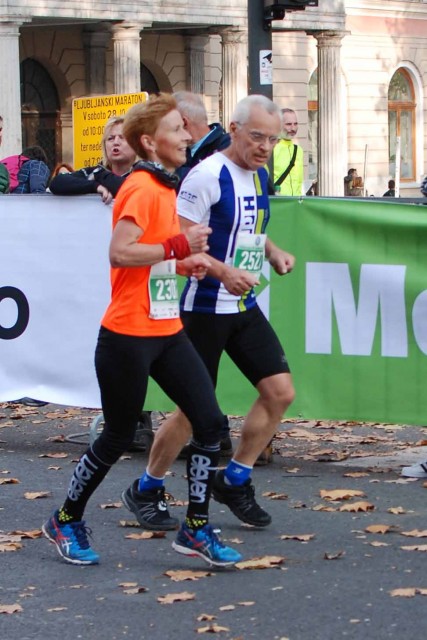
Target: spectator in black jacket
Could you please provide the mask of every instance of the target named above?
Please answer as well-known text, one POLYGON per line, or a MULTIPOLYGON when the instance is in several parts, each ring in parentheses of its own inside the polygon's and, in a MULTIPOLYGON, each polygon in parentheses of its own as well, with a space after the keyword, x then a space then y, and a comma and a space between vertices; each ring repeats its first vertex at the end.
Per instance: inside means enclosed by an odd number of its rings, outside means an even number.
POLYGON ((177 107, 183 119, 185 128, 191 136, 190 146, 187 150, 187 162, 176 170, 181 183, 190 170, 200 162, 214 153, 223 150, 229 146, 231 141, 229 134, 225 132, 222 126, 218 123, 208 124, 207 112, 204 103, 199 95, 186 91, 180 91, 173 94, 177 102, 177 107))
POLYGON ((70 173, 59 174, 53 178, 50 184, 50 191, 56 195, 74 195, 94 193, 99 193, 104 203, 109 204, 117 194, 120 187, 129 174, 136 159, 135 151, 129 146, 123 135, 123 117, 113 117, 106 123, 101 143, 103 155, 103 162, 96 166, 84 168, 70 173))

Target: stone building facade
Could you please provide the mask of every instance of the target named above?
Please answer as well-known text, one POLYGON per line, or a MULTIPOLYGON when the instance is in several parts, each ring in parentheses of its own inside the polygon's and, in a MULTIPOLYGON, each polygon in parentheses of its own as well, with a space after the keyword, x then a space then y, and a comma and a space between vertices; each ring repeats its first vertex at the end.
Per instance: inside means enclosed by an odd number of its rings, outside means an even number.
MULTIPOLYGON (((3 64, 0 112, 4 119, 2 157, 20 151, 23 146, 38 143, 47 149, 51 165, 60 160, 72 162, 72 99, 103 94, 187 89, 203 95, 211 121, 228 122, 235 102, 247 93, 248 51, 252 39, 247 30, 248 0, 218 0, 208 5, 197 0, 155 0, 139 3, 110 0, 70 0, 60 3, 56 0, 10 0, 0 4, 0 51, 3 64)), ((427 0, 319 0, 318 7, 287 14, 283 21, 272 22, 273 94, 276 103, 296 109, 300 123, 298 140, 305 152, 306 185, 318 176, 321 195, 343 195, 343 177, 353 165, 366 179, 366 194, 383 195, 389 178, 400 168, 400 195, 419 195, 419 184, 427 169, 427 0)))

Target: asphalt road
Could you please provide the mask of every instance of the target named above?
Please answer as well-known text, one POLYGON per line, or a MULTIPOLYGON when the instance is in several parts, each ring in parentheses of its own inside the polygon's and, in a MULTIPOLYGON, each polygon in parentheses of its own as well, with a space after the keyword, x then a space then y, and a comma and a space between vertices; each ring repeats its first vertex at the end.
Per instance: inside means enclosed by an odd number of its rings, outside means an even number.
MULTIPOLYGON (((89 503, 86 516, 94 535, 93 546, 101 555, 100 566, 82 567, 66 565, 49 542, 40 536, 40 525, 63 500, 74 463, 86 446, 67 441, 68 435, 82 432, 84 441, 95 412, 48 405, 39 410, 6 403, 0 406, 0 602, 0 637, 5 640, 95 639, 180 640, 216 633, 218 638, 241 640, 337 640, 343 638, 362 640, 424 638, 427 585, 424 544, 427 550, 426 491, 422 481, 404 481, 398 476, 401 462, 379 457, 419 442, 425 432, 421 427, 385 431, 388 451, 384 451, 384 441, 373 439, 366 457, 352 457, 336 462, 319 462, 325 455, 322 441, 313 456, 313 443, 305 436, 279 439, 273 464, 253 471, 258 498, 273 517, 273 524, 263 531, 244 526, 224 507, 212 501, 211 522, 222 529, 223 538, 236 546, 253 568, 260 564, 267 568, 212 570, 203 561, 180 556, 171 549, 173 532, 160 539, 134 539, 126 537, 143 531, 119 523, 135 519, 120 503, 121 491, 145 468, 146 454, 131 452, 117 463, 89 503), (320 496, 321 490, 363 491, 362 495, 331 501, 320 496), (341 507, 363 501, 366 511, 340 511, 341 507), (366 531, 371 525, 384 525, 385 534, 366 531), (392 596, 394 590, 407 588, 410 592, 392 596), (167 575, 168 571, 192 573, 167 575), (359 470, 364 474, 347 476, 359 470)), ((173 499, 172 513, 184 516, 186 494, 185 463, 177 461, 166 484, 173 499)), ((339 433, 336 441, 327 448, 344 448, 339 433)), ((314 425, 302 425, 308 433, 319 434, 314 425)), ((376 434, 375 428, 366 425, 364 434, 376 434)), ((239 420, 233 422, 238 437, 239 420)), ((345 439, 349 429, 339 431, 345 439)))

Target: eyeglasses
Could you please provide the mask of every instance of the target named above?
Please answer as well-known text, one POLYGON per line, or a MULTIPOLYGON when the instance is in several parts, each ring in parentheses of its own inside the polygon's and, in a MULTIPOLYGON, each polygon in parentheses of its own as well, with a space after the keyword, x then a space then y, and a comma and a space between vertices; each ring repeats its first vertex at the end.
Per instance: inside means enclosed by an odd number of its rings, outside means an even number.
MULTIPOLYGON (((268 136, 258 131, 250 130, 248 134, 251 140, 257 144, 263 144, 268 143, 273 147, 278 141, 280 136, 268 136)), ((236 122, 239 128, 243 127, 242 123, 236 122)))

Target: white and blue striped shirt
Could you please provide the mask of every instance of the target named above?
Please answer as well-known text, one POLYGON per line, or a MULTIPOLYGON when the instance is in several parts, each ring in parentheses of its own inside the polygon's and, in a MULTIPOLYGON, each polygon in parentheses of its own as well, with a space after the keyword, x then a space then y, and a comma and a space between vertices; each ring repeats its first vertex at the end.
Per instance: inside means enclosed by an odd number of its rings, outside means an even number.
MULTIPOLYGON (((182 184, 177 201, 178 215, 193 222, 205 224, 213 229, 208 239, 210 248, 209 255, 232 266, 238 232, 263 234, 269 219, 269 203, 267 187, 268 173, 264 167, 255 172, 240 167, 220 152, 211 156, 197 165, 187 176, 182 184)), ((207 277, 199 281, 194 278, 188 279, 181 298, 181 310, 198 312, 223 314, 240 312, 254 307, 256 303, 254 289, 241 296, 231 295, 216 278, 207 277)))

